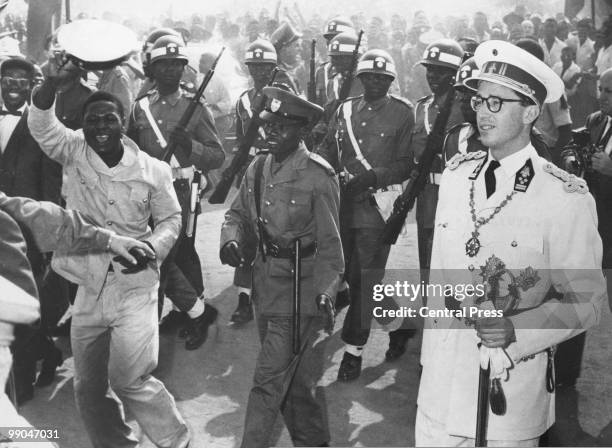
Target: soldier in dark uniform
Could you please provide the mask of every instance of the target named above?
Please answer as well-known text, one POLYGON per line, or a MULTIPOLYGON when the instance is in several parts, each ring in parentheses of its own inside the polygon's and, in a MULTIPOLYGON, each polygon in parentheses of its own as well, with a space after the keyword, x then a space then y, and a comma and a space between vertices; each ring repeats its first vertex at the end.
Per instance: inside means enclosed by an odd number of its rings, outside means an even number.
POLYGON ((325 327, 330 333, 333 328, 333 304, 338 279, 344 268, 339 226, 339 186, 333 168, 321 157, 308 151, 302 141, 322 114, 322 108, 279 88, 265 87, 266 107, 259 117, 264 120, 268 147, 271 154, 256 158, 249 168, 223 224, 220 255, 222 263, 237 267, 245 263, 244 246, 251 234, 258 234, 259 248, 253 266, 253 293, 261 346, 247 406, 242 447, 268 447, 277 416, 281 411, 295 446, 327 446, 330 440, 325 405, 314 391, 323 369, 325 340, 318 336, 325 327), (295 355, 292 334, 293 243, 298 238, 302 244, 300 315, 301 342, 295 355))
MULTIPOLYGON (((173 168, 174 186, 181 205, 183 218, 183 230, 175 246, 161 268, 160 295, 161 301, 165 292, 179 310, 188 313, 191 321, 181 335, 186 336, 186 348, 192 350, 201 346, 206 339, 208 327, 216 319, 217 310, 210 305, 204 305, 203 298, 204 289, 200 261, 194 246, 194 237, 186 237, 185 228, 190 207, 191 181, 195 168, 205 171, 217 168, 223 163, 225 156, 210 112, 202 101, 191 120, 188 129, 177 127, 177 123, 190 103, 190 94, 183 91, 179 86, 187 58, 182 40, 176 36, 168 35, 158 38, 151 50, 150 73, 157 86, 135 103, 128 135, 138 143, 139 147, 153 157, 161 158, 168 140, 173 138, 179 145, 171 164, 173 168)), ((171 312, 165 326, 172 328, 178 318, 177 312, 171 312)))
POLYGON ((371 287, 382 280, 391 246, 381 243, 381 233, 390 210, 386 205, 401 193, 401 184, 409 175, 411 164, 410 149, 410 137, 414 123, 413 106, 406 100, 387 93, 397 74, 391 56, 383 50, 370 50, 361 57, 357 67, 356 75, 364 87, 364 95, 349 99, 341 105, 330 123, 330 134, 337 138, 327 138, 320 147, 321 154, 341 171, 348 181, 343 189, 341 219, 341 229, 346 268, 345 278, 350 288, 350 304, 343 326, 342 339, 348 345, 338 373, 338 381, 350 381, 359 377, 361 370, 361 353, 369 337, 372 314, 371 303, 371 287), (379 193, 382 189, 392 196, 385 201, 379 193), (363 270, 374 270, 374 274, 362 278, 363 270))
POLYGON ((284 22, 270 35, 270 40, 276 49, 278 61, 278 66, 284 71, 278 74, 276 82, 287 84, 290 90, 294 91, 301 95, 307 84, 308 76, 306 69, 299 55, 301 34, 296 31, 289 23, 284 22))
MULTIPOLYGON (((324 107, 324 115, 313 131, 315 143, 320 142, 327 135, 328 125, 339 104, 339 96, 343 85, 350 75, 350 71, 353 54, 359 37, 351 31, 337 34, 331 41, 328 47, 328 53, 330 57, 330 63, 331 71, 324 71, 325 76, 330 74, 331 78, 325 79, 327 91, 317 95, 321 101, 320 105, 324 107)), ((363 94, 363 88, 360 82, 352 82, 349 97, 357 96, 363 94)), ((361 45, 358 53, 363 54, 363 48, 361 45)))
MULTIPOLYGON (((328 95, 329 91, 328 87, 336 72, 330 59, 319 65, 315 73, 316 95, 316 103, 323 107, 331 100, 328 95)), ((329 49, 331 42, 338 34, 348 32, 356 33, 349 18, 341 16, 338 16, 331 19, 327 24, 323 36, 326 41, 326 45, 329 49)))
MULTIPOLYGON (((149 67, 151 63, 151 58, 150 53, 153 46, 159 37, 170 35, 178 37, 184 42, 182 34, 178 31, 171 28, 164 27, 153 30, 146 39, 143 45, 141 56, 144 76, 146 77, 136 97, 137 101, 155 87, 155 81, 152 76, 149 67)), ((185 65, 181 79, 181 87, 188 91, 194 93, 197 89, 197 70, 189 65, 185 65)))
MULTIPOLYGON (((241 94, 236 104, 236 137, 238 146, 243 141, 257 104, 263 101, 263 89, 269 82, 272 72, 277 66, 277 57, 275 48, 267 39, 257 39, 246 48, 245 63, 253 80, 254 86, 241 94)), ((253 314, 251 300, 251 280, 252 272, 251 267, 248 263, 235 269, 234 284, 238 287, 239 297, 238 306, 229 320, 237 324, 243 324, 253 319, 253 314)), ((250 159, 261 153, 267 153, 264 129, 260 128, 258 137, 253 143, 250 152, 250 159)), ((247 252, 255 251, 253 239, 244 242, 248 247, 247 252)))
MULTIPOLYGON (((417 102, 415 114, 416 120, 411 145, 415 161, 419 160, 426 146, 428 137, 433 127, 439 112, 439 107, 443 105, 447 95, 455 95, 453 85, 456 73, 461 63, 464 52, 458 43, 450 39, 441 39, 430 44, 426 49, 420 64, 426 68, 426 75, 429 86, 433 93, 421 99, 417 102)), ((421 270, 426 274, 429 268, 429 263, 433 238, 434 222, 439 181, 443 168, 442 157, 440 153, 434 161, 430 173, 428 182, 418 197, 416 211, 418 239, 419 263, 421 270)), ((445 129, 447 130, 463 122, 460 104, 454 100, 450 115, 445 129)))

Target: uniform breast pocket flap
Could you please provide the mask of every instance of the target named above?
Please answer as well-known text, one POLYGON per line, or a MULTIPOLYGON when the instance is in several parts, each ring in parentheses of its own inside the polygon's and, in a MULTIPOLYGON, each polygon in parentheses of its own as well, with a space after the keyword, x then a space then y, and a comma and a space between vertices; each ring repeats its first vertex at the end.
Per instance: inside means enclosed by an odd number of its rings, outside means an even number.
POLYGON ((285 205, 287 208, 290 226, 303 224, 312 214, 312 203, 311 192, 294 188, 288 188, 281 194, 280 199, 285 205))
MULTIPOLYGON (((269 263, 269 277, 278 277, 293 278, 293 264, 292 260, 269 257, 267 263, 269 263)), ((301 259, 301 273, 300 278, 305 278, 312 277, 314 270, 314 257, 301 259)))

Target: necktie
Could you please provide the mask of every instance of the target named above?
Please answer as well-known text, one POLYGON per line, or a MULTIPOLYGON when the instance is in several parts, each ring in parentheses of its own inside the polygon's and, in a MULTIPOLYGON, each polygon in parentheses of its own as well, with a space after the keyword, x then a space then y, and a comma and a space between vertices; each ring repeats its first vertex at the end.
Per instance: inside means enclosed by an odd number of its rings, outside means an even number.
POLYGON ((22 116, 22 114, 20 111, 16 111, 12 112, 7 110, 0 110, 0 116, 11 115, 18 116, 22 116))
POLYGON ((489 165, 485 173, 485 182, 487 197, 488 198, 495 192, 496 184, 495 176, 494 172, 501 164, 496 160, 492 160, 489 165))
POLYGON ((612 123, 610 123, 608 118, 608 123, 606 124, 606 128, 604 128, 604 131, 600 137, 598 146, 603 146, 604 148, 607 144, 609 139, 612 132, 612 123))

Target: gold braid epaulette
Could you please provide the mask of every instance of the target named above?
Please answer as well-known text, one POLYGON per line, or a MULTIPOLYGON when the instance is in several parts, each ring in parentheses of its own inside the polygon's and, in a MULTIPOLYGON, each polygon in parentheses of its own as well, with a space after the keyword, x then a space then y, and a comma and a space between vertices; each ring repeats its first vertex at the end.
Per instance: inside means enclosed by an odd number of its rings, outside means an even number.
POLYGON ((543 167, 543 171, 546 172, 563 181, 563 187, 566 192, 570 193, 577 192, 582 194, 586 194, 589 190, 586 181, 583 179, 567 172, 551 163, 546 163, 543 167))
POLYGON ((484 151, 475 151, 477 152, 459 153, 455 154, 446 164, 446 168, 453 170, 457 168, 460 164, 466 161, 473 160, 478 160, 486 157, 487 153, 484 151))

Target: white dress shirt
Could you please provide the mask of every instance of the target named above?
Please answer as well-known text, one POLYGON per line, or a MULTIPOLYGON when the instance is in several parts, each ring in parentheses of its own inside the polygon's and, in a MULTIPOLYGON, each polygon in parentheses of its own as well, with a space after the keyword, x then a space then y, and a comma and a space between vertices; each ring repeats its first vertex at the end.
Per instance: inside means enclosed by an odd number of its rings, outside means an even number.
MULTIPOLYGON (((8 114, 6 115, 0 115, 0 150, 3 154, 6 147, 18 123, 22 116, 8 114)), ((27 106, 24 102, 24 105, 18 110, 23 114, 27 106)), ((6 107, 3 104, 2 109, 3 111, 7 111, 6 107)))

